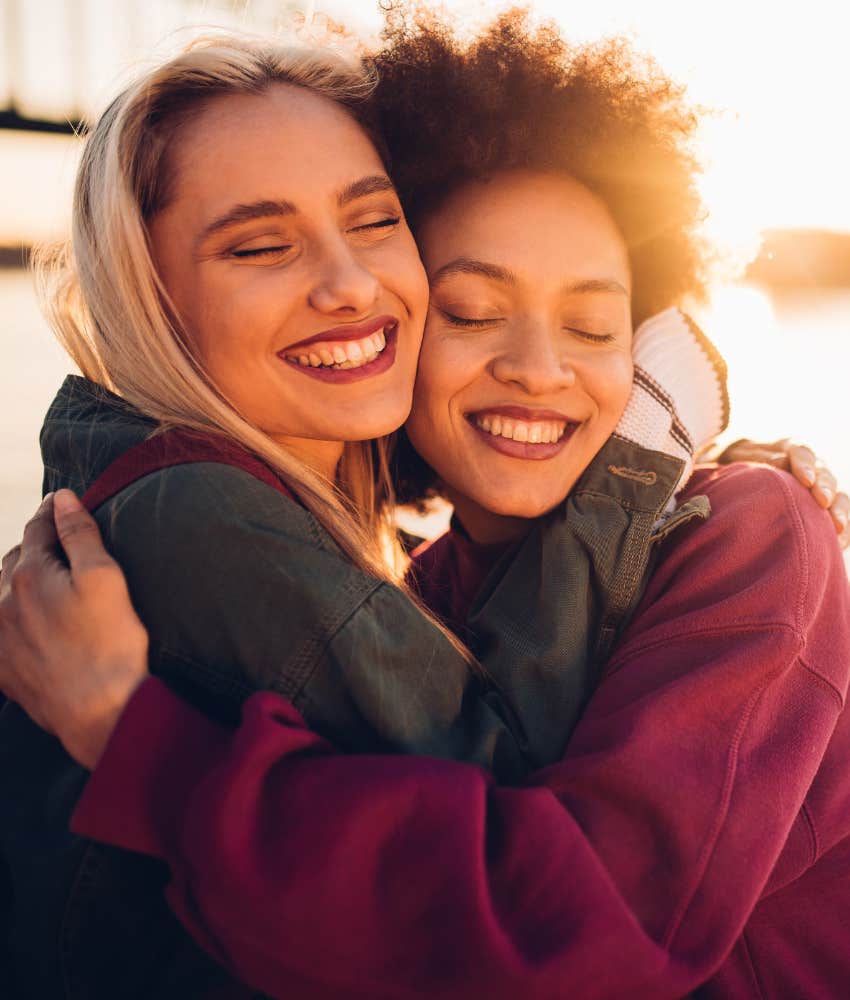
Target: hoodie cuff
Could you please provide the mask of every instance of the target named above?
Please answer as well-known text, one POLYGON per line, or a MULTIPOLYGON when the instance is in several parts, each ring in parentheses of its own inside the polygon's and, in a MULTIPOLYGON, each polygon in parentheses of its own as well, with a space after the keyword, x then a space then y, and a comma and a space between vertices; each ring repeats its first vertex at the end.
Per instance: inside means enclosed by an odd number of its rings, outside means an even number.
POLYGON ((135 691, 121 716, 97 765, 88 781, 71 820, 71 831, 89 838, 164 859, 173 835, 181 826, 182 811, 194 788, 229 741, 232 732, 210 720, 175 694, 159 679, 150 676, 135 691))

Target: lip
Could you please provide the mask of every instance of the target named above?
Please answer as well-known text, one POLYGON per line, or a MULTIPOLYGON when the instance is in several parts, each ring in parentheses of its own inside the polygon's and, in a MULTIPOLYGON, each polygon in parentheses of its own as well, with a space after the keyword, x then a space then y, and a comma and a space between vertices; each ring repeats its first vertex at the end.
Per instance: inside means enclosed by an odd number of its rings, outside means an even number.
MULTIPOLYGON (((391 316, 387 322, 376 325, 371 321, 356 328, 341 326, 340 330, 366 330, 343 338, 335 335, 333 339, 338 342, 343 339, 359 339, 386 327, 386 346, 374 361, 357 368, 345 369, 318 368, 304 366, 286 357, 283 351, 278 352, 278 358, 293 369, 315 379, 336 384, 346 384, 376 376, 389 370, 395 362, 398 337, 398 323, 391 316)), ((287 354, 295 347, 299 347, 322 340, 330 340, 326 333, 286 348, 287 354)))
POLYGON ((343 342, 365 338, 390 325, 397 327, 399 322, 397 317, 390 315, 382 315, 355 325, 349 324, 326 330, 296 343, 289 345, 277 354, 282 355, 296 353, 298 349, 320 342, 343 342))
POLYGON ((549 409, 541 409, 522 406, 515 404, 506 404, 489 407, 482 407, 476 410, 466 412, 467 420, 473 420, 478 414, 494 414, 528 422, 549 420, 554 421, 561 421, 569 424, 578 422, 562 412, 549 409))
POLYGON ((485 408, 465 414, 470 428, 482 442, 498 453, 513 458, 535 461, 549 460, 560 454, 581 424, 567 417, 559 411, 535 409, 516 406, 499 406, 485 408), (495 414, 520 420, 558 420, 566 422, 564 433, 558 442, 532 444, 492 435, 475 424, 475 415, 484 413, 495 414))

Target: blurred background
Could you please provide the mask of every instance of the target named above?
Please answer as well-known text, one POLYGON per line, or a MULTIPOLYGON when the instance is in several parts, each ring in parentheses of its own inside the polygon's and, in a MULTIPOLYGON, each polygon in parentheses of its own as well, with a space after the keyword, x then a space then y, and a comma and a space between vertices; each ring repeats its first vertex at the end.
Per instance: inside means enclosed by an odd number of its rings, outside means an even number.
MULTIPOLYGON (((743 435, 768 440, 790 435, 813 446, 846 488, 850 487, 850 450, 846 433, 850 374, 850 141, 845 111, 850 92, 850 61, 846 57, 850 7, 827 0, 810 0, 804 5, 717 0, 711 5, 668 0, 532 1, 534 13, 556 19, 570 38, 582 41, 613 34, 628 36, 689 90, 692 99, 712 109, 699 139, 707 164, 703 188, 711 210, 707 225, 713 236, 753 258, 743 281, 721 289, 699 318, 729 361, 733 409, 729 439, 743 435)), ((0 553, 11 547, 40 495, 41 471, 37 440, 41 419, 64 374, 71 370, 42 318, 24 261, 36 241, 61 237, 67 229, 73 178, 80 151, 76 125, 97 114, 128 77, 200 33, 225 28, 282 36, 326 14, 368 40, 377 38, 382 18, 378 0, 81 0, 0 0, 0 397, 3 407, 0 483, 0 553)), ((444 6, 473 28, 509 4, 475 0, 446 0, 444 6)))

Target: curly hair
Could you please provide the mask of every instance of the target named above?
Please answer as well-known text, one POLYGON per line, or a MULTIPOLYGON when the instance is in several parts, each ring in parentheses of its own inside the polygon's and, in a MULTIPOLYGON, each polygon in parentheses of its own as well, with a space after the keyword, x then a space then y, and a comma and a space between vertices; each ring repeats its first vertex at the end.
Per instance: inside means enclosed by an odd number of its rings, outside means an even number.
MULTIPOLYGON (((685 99, 684 88, 667 78, 650 58, 638 55, 625 41, 616 39, 588 45, 570 45, 551 22, 535 27, 524 8, 504 13, 474 38, 464 41, 444 16, 423 6, 388 1, 383 47, 373 57, 379 80, 375 96, 392 173, 413 230, 459 186, 513 167, 565 171, 604 201, 627 246, 633 282, 632 311, 635 324, 687 296, 700 300, 705 296, 711 249, 698 230, 706 214, 696 183, 701 168, 692 146, 700 115, 685 99)), ((435 492, 402 433, 399 443, 399 501, 413 502, 435 492)))

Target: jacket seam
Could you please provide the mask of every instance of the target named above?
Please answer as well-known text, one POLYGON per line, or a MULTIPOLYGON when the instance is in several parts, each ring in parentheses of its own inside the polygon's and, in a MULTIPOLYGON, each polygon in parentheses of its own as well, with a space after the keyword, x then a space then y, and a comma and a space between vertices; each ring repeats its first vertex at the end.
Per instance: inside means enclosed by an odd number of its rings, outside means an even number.
POLYGON ((742 945, 746 955, 748 967, 751 973, 753 984, 760 1000, 766 1000, 766 994, 761 982, 752 953, 750 946, 749 939, 745 931, 741 936, 742 945))
POLYGON ((799 661, 802 667, 809 673, 837 699, 839 710, 843 710, 845 706, 845 697, 833 682, 815 667, 807 662, 801 653, 799 657, 799 661))
POLYGON ((376 578, 368 587, 350 586, 348 596, 356 598, 353 604, 341 614, 323 618, 317 625, 313 637, 304 642, 301 654, 275 689, 288 700, 293 701, 300 696, 316 672, 322 655, 349 621, 376 592, 386 584, 376 578))
POLYGON ((776 478, 783 493, 799 554, 800 578, 795 605, 796 609, 796 625, 798 633, 802 633, 802 623, 804 619, 804 607, 806 598, 808 594, 810 571, 808 546, 802 519, 792 493, 782 476, 777 475, 776 478))
POLYGON ((679 633, 669 634, 632 649, 610 669, 606 669, 603 680, 613 675, 626 666, 636 657, 667 646, 672 642, 717 635, 725 636, 740 633, 750 633, 770 631, 776 629, 787 631, 799 641, 799 630, 793 625, 783 621, 751 622, 744 621, 739 623, 699 629, 694 629, 679 633))
POLYGON ((803 818, 809 836, 811 849, 811 855, 810 866, 815 864, 820 854, 819 840, 814 820, 807 802, 805 800, 800 811, 803 818))
POLYGON ((663 507, 663 503, 659 503, 648 505, 644 504, 621 497, 617 497, 603 491, 588 488, 574 491, 571 495, 571 498, 583 497, 589 497, 595 499, 604 499, 613 503, 621 507, 625 510, 636 513, 643 513, 648 515, 656 514, 661 507, 663 507))

